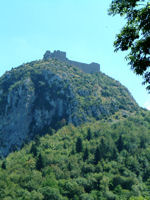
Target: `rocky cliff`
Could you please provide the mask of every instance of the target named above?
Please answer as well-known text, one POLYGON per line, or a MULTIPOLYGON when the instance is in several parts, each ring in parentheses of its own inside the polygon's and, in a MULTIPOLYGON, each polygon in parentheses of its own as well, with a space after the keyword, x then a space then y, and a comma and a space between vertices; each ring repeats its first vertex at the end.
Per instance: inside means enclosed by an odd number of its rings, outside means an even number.
POLYGON ((92 74, 88 74, 84 73, 77 68, 65 62, 51 58, 42 60, 31 62, 15 68, 10 71, 5 73, 0 79, 0 149, 1 155, 6 155, 12 151, 20 148, 24 142, 29 141, 34 138, 38 134, 51 133, 51 128, 57 129, 64 124, 72 123, 76 126, 88 121, 92 121, 105 118, 114 115, 116 119, 120 116, 124 116, 134 112, 138 109, 138 106, 126 88, 124 87, 118 82, 112 79, 100 72, 92 74))

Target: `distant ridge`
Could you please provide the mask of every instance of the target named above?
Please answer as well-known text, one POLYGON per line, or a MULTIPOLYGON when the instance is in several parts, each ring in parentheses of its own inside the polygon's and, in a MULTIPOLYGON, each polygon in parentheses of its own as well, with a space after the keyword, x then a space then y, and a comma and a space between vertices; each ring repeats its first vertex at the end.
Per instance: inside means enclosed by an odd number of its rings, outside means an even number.
POLYGON ((59 50, 55 50, 52 54, 49 50, 47 51, 46 52, 43 57, 44 60, 48 60, 52 58, 55 59, 60 60, 58 61, 63 61, 69 64, 76 66, 84 72, 86 73, 90 73, 99 72, 100 70, 100 64, 93 62, 89 64, 79 62, 70 60, 66 57, 66 52, 61 51, 59 50))

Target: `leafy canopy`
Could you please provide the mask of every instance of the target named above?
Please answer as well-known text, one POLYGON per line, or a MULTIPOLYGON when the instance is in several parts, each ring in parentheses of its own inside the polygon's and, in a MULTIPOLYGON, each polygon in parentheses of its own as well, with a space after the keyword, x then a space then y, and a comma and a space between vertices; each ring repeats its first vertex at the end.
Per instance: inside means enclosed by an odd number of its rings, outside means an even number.
POLYGON ((129 62, 129 64, 135 73, 139 75, 143 75, 144 80, 143 84, 148 84, 147 89, 150 90, 150 69, 149 71, 150 63, 150 2, 146 0, 113 0, 111 3, 109 10, 109 15, 110 15, 114 16, 118 14, 121 16, 125 17, 126 21, 125 25, 117 36, 115 43, 114 41, 115 51, 121 50, 122 51, 129 51, 129 53, 126 58, 129 62))

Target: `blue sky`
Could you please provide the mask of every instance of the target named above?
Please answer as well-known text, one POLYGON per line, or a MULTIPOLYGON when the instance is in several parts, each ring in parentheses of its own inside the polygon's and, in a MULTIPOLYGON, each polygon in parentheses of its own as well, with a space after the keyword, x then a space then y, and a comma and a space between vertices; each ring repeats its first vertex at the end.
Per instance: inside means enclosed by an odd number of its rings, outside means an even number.
POLYGON ((23 0, 7 0, 1 1, 0 10, 0 76, 6 71, 23 63, 34 60, 41 59, 46 50, 59 50, 66 51, 69 59, 88 63, 93 62, 98 62, 101 66, 101 71, 119 81, 128 88, 139 105, 150 109, 150 96, 143 85, 141 85, 143 79, 133 73, 124 58, 126 54, 122 52, 114 53, 113 42, 115 40, 115 36, 119 31, 125 22, 123 18, 117 17, 112 17, 107 15, 107 11, 111 0, 99 1, 101 0, 23 0))

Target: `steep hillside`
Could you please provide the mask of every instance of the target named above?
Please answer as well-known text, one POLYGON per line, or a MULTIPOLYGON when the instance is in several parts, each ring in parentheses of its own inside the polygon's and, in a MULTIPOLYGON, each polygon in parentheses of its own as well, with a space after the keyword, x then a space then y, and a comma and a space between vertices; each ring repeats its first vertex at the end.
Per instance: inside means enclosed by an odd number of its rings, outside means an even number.
POLYGON ((102 73, 101 72, 90 74, 85 73, 75 67, 64 62, 53 59, 34 61, 15 68, 10 71, 5 73, 0 79, 0 150, 2 155, 7 155, 8 153, 21 147, 23 143, 29 141, 34 138, 37 133, 41 135, 47 132, 51 133, 52 129, 57 129, 70 122, 76 126, 85 122, 103 119, 113 115, 116 120, 122 117, 126 117, 139 109, 138 106, 126 88, 116 81, 102 73))
POLYGON ((117 122, 106 122, 98 121, 94 123, 87 123, 78 127, 71 125, 65 126, 53 135, 46 134, 44 137, 38 138, 33 142, 26 146, 19 152, 12 153, 4 160, 0 161, 0 199, 6 200, 92 200, 150 200, 150 136, 149 132, 150 128, 150 112, 142 111, 135 116, 131 116, 126 119, 123 119, 117 122))

